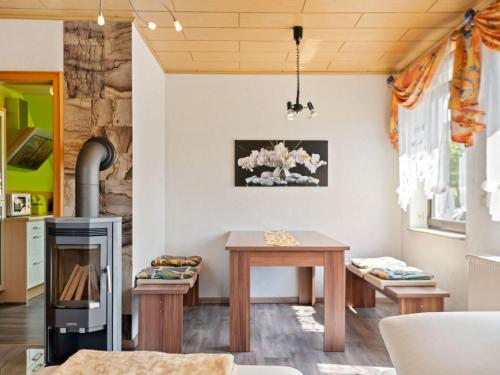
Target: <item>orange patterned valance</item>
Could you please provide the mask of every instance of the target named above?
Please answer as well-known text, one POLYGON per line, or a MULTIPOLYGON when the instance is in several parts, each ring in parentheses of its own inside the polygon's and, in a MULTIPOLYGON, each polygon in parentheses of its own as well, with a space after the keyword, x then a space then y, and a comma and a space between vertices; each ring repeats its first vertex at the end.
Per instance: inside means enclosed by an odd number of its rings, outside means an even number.
POLYGON ((451 137, 454 142, 463 143, 467 146, 472 146, 474 133, 485 126, 484 112, 480 106, 479 99, 481 72, 481 42, 491 49, 500 51, 500 2, 497 2, 477 13, 471 18, 471 23, 455 34, 456 45, 455 50, 452 85, 450 87, 450 100, 449 107, 452 113, 451 137))
POLYGON ((444 43, 436 49, 420 58, 407 69, 393 78, 392 88, 391 118, 389 128, 389 135, 394 148, 398 148, 398 104, 408 108, 413 108, 421 99, 425 90, 431 81, 442 59, 447 43, 444 43))
POLYGON ((479 97, 481 70, 481 40, 480 35, 477 29, 473 28, 467 38, 462 31, 457 32, 455 37, 456 41, 453 70, 452 83, 450 87, 450 98, 449 107, 451 110, 451 138, 454 142, 463 143, 467 146, 473 145, 473 136, 476 131, 484 127, 484 112, 481 108, 479 102, 479 97))
POLYGON ((473 23, 480 32, 482 41, 485 45, 491 49, 495 50, 500 51, 500 1, 498 1, 483 10, 479 11, 473 18, 473 23))

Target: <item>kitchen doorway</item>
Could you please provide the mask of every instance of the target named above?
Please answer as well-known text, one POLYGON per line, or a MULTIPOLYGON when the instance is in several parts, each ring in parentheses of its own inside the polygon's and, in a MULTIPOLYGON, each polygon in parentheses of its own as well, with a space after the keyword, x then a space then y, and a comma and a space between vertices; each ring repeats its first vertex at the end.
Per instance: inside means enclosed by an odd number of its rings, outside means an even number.
POLYGON ((25 303, 44 292, 45 225, 43 219, 49 215, 63 216, 63 179, 64 173, 63 150, 63 72, 0 72, 0 107, 4 107, 3 114, 2 145, 0 154, 2 155, 0 206, 0 303, 25 303))
POLYGON ((63 216, 63 186, 64 182, 63 135, 63 87, 64 77, 62 72, 0 72, 0 83, 10 85, 49 85, 51 88, 52 99, 53 145, 53 216, 63 216))

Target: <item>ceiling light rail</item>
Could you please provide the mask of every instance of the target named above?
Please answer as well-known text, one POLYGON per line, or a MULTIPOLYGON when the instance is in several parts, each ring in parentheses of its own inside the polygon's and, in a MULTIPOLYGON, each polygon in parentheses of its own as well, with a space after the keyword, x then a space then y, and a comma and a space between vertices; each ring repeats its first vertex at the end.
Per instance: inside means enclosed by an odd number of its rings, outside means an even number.
POLYGON ((151 21, 149 21, 143 18, 139 12, 135 7, 132 0, 128 0, 129 3, 136 17, 137 18, 143 23, 151 30, 155 30, 157 27, 156 23, 151 21))
MULTIPOLYGON (((156 30, 157 24, 150 20, 145 19, 137 9, 134 4, 132 0, 128 0, 129 3, 136 18, 140 20, 144 24, 151 30, 156 30)), ((176 18, 172 11, 164 4, 160 2, 164 8, 168 11, 172 19, 175 30, 178 32, 182 31, 183 28, 180 22, 176 18)), ((103 12, 103 0, 99 0, 99 7, 98 12, 97 23, 101 26, 105 25, 105 20, 103 12)))

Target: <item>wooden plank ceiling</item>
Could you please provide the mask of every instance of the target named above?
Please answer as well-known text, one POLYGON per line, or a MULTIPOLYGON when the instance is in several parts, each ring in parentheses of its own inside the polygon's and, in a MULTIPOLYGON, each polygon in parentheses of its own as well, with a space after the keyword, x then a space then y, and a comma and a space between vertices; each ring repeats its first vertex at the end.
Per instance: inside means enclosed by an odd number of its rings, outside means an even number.
MULTIPOLYGON (((464 10, 481 5, 486 1, 470 0, 135 0, 134 4, 144 18, 155 22, 159 27, 152 32, 136 19, 141 34, 166 73, 215 73, 289 73, 295 70, 295 48, 291 28, 296 25, 304 26, 304 39, 301 46, 301 71, 316 73, 352 72, 357 73, 371 72, 384 73, 400 70, 448 34, 462 22, 464 10), (180 33, 176 32, 164 5, 169 6, 184 27, 180 33)), ((66 19, 96 19, 99 0, 0 0, 0 18, 66 19)), ((131 20, 133 16, 128 0, 103 0, 104 14, 107 20, 131 20)))

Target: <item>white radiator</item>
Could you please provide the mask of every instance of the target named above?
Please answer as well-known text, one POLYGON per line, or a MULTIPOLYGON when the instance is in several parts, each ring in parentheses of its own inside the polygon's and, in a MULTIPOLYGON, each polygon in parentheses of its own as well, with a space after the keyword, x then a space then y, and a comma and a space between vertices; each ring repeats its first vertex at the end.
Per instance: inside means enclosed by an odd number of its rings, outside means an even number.
POLYGON ((500 310, 500 256, 467 255, 468 277, 468 311, 496 311, 500 310))

